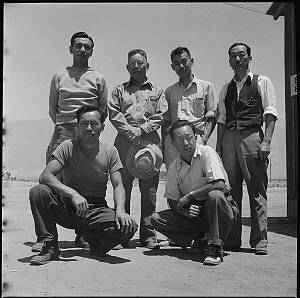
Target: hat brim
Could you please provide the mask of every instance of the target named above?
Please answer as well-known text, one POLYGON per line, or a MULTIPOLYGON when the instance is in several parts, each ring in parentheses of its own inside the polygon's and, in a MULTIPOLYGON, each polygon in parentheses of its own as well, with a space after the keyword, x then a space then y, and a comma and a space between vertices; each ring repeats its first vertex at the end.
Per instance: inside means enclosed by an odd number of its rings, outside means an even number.
POLYGON ((133 145, 133 144, 129 147, 126 158, 126 163, 127 169, 131 175, 139 179, 148 179, 153 177, 159 173, 163 160, 161 149, 155 144, 147 140, 142 139, 139 146, 133 145), (147 172, 144 172, 135 167, 134 158, 137 152, 141 149, 147 147, 153 151, 154 151, 156 158, 156 162, 154 168, 147 172))

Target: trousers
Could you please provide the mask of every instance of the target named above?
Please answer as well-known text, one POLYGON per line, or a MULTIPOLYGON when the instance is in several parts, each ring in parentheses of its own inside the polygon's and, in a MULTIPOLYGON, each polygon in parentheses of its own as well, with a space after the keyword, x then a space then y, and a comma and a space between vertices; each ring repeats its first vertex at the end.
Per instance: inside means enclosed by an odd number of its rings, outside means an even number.
POLYGON ((267 192, 268 180, 267 173, 268 159, 264 160, 257 159, 257 155, 259 147, 263 138, 263 133, 260 127, 241 130, 225 130, 222 141, 222 160, 226 171, 228 175, 229 182, 231 187, 231 193, 239 208, 240 215, 233 228, 227 240, 228 245, 241 246, 241 237, 242 229, 241 218, 242 212, 243 182, 245 179, 249 198, 251 219, 250 246, 253 247, 259 242, 267 244, 267 192))
POLYGON ((213 244, 221 246, 228 236, 235 219, 238 211, 234 204, 230 201, 231 197, 226 197, 222 191, 214 190, 209 192, 204 204, 201 208, 204 208, 204 212, 200 212, 198 217, 189 218, 170 209, 165 210, 155 213, 152 217, 152 224, 158 231, 166 236, 182 247, 190 246, 193 239, 195 239, 197 235, 205 233, 209 242, 213 244))
MULTIPOLYGON (((151 220, 151 216, 156 210, 156 195, 158 187, 159 181, 159 173, 153 177, 148 179, 139 179, 139 189, 141 193, 141 205, 140 228, 139 235, 140 239, 140 243, 144 244, 150 241, 156 241, 157 237, 156 232, 152 225, 151 220)), ((121 174, 124 188, 125 188, 126 197, 125 206, 125 211, 130 214, 131 195, 133 184, 135 177, 130 174, 127 168, 126 163, 126 159, 127 153, 131 144, 129 140, 124 135, 118 134, 115 140, 114 144, 118 151, 123 167, 121 174)), ((143 139, 147 139, 159 145, 160 140, 157 132, 153 132, 148 134, 143 135, 143 139)))
POLYGON ((103 198, 98 204, 89 204, 89 209, 84 218, 80 217, 76 215, 75 208, 69 200, 58 195, 47 186, 42 184, 38 184, 30 189, 29 196, 30 204, 35 226, 35 232, 39 242, 54 241, 58 241, 58 236, 56 223, 68 229, 76 229, 83 234, 89 232, 96 232, 101 239, 101 249, 105 252, 109 251, 115 246, 125 241, 129 241, 133 236, 136 231, 125 233, 115 229, 111 233, 109 228, 115 228, 115 210, 108 207, 106 202, 103 198))
POLYGON ((51 140, 47 148, 46 153, 46 165, 51 159, 51 155, 57 147, 60 144, 64 141, 68 139, 72 139, 75 135, 75 128, 76 124, 74 123, 67 123, 63 124, 56 124, 54 130, 51 140))

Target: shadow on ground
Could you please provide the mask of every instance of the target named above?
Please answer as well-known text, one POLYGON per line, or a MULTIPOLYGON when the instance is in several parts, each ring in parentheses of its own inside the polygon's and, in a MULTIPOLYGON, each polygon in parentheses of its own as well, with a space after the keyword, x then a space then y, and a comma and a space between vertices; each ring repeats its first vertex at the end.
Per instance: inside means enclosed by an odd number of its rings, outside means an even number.
MULTIPOLYGON (((293 237, 297 237, 297 227, 296 222, 294 222, 285 217, 268 217, 268 231, 293 237)), ((249 217, 242 217, 242 224, 246 226, 251 226, 251 218, 249 217)))
MULTIPOLYGON (((186 260, 191 260, 195 262, 198 262, 203 263, 205 256, 206 255, 200 254, 196 251, 186 248, 188 249, 176 248, 160 248, 162 249, 145 251, 142 253, 147 256, 166 256, 175 257, 179 259, 186 260)), ((225 257, 230 254, 223 252, 223 257, 225 257)))

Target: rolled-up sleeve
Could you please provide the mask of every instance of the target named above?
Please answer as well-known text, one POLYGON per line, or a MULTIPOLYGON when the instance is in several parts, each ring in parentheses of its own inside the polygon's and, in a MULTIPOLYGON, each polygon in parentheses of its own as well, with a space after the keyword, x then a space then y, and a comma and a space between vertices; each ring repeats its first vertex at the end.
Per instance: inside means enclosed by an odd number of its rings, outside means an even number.
POLYGON ((215 118, 216 116, 217 104, 218 102, 216 90, 213 84, 209 82, 207 89, 206 96, 206 112, 205 117, 208 118, 212 117, 215 118))
POLYGON ((264 121, 267 114, 271 114, 278 118, 276 106, 276 102, 275 89, 273 84, 271 80, 267 77, 263 76, 259 76, 258 83, 259 88, 260 86, 259 92, 261 96, 262 104, 264 112, 263 111, 263 115, 264 121))
POLYGON ((50 86, 49 99, 49 115, 54 124, 56 124, 56 115, 58 111, 58 104, 59 96, 57 79, 57 75, 55 73, 52 78, 50 86))
POLYGON ((225 125, 226 121, 226 112, 225 101, 225 97, 227 92, 228 86, 228 84, 229 83, 225 84, 221 90, 219 98, 218 107, 218 115, 217 122, 225 125))

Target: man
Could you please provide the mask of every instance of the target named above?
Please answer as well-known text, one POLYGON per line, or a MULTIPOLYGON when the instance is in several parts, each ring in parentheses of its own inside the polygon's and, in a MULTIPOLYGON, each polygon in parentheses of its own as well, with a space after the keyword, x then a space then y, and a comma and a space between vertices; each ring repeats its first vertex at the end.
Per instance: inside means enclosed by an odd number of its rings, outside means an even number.
POLYGON ((194 64, 194 60, 191 56, 190 51, 185 47, 178 47, 171 52, 171 68, 175 71, 179 78, 179 81, 167 88, 165 94, 169 109, 164 115, 164 122, 162 126, 162 137, 164 149, 164 160, 167 171, 171 163, 179 154, 172 143, 168 131, 169 126, 176 122, 178 120, 188 120, 194 125, 197 137, 197 143, 205 145, 213 131, 216 123, 215 112, 217 108, 217 98, 215 89, 212 83, 210 82, 198 79, 192 72, 192 68, 194 64))
POLYGON ((219 157, 215 150, 209 146, 201 145, 197 144, 195 130, 194 126, 189 122, 185 120, 178 120, 170 127, 170 136, 174 144, 180 155, 171 164, 167 176, 166 188, 164 197, 167 198, 170 209, 158 212, 152 216, 152 224, 157 230, 182 247, 190 246, 193 240, 192 247, 198 248, 201 254, 205 253, 204 265, 218 265, 223 261, 222 246, 228 235, 233 221, 238 211, 230 194, 230 189, 226 173, 219 157))
MULTIPOLYGON (((69 50, 73 57, 73 65, 59 71, 54 74, 51 82, 49 98, 49 115, 55 126, 51 141, 47 149, 46 156, 46 164, 51 159, 51 155, 58 145, 65 140, 74 137, 76 122, 76 118, 75 113, 78 108, 84 105, 91 104, 97 106, 102 111, 106 111, 107 107, 107 85, 103 75, 88 65, 89 58, 92 56, 94 45, 93 39, 86 32, 77 32, 71 38, 71 42, 69 50)), ((77 234, 75 241, 75 247, 89 248, 82 235, 77 234)), ((38 238, 37 243, 32 247, 32 251, 41 251, 43 243, 38 238)))
POLYGON ((104 128, 105 112, 101 112, 96 106, 86 105, 76 111, 77 125, 77 138, 62 142, 52 154, 53 159, 46 166, 39 179, 40 184, 30 189, 29 199, 35 224, 35 231, 37 236, 44 244, 41 253, 31 258, 31 264, 42 265, 58 258, 60 253, 56 223, 70 229, 77 229, 88 240, 91 256, 103 256, 116 245, 133 237, 137 229, 135 221, 125 211, 125 193, 122 183, 120 171, 122 167, 116 148, 107 144, 99 142, 99 137, 104 128), (115 204, 115 209, 109 208, 105 199, 107 184, 109 174, 113 188, 113 196, 115 204), (55 176, 62 172, 64 184, 55 176))
MULTIPOLYGON (((123 165, 122 176, 123 184, 125 188, 126 196, 125 211, 130 214, 130 204, 133 182, 135 178, 128 170, 126 163, 126 159, 129 148, 131 144, 139 145, 141 140, 147 140, 160 147, 160 138, 157 132, 161 125, 162 121, 162 115, 167 109, 167 105, 164 95, 163 90, 156 87, 153 83, 149 81, 146 75, 149 65, 145 51, 138 49, 134 49, 128 52, 128 62, 126 66, 130 76, 129 81, 123 83, 115 88, 112 92, 108 105, 110 121, 118 131, 114 144, 118 150, 123 165)), ((140 242, 140 245, 149 248, 158 248, 157 235, 151 223, 151 215, 155 212, 156 204, 156 196, 159 180, 159 171, 155 176, 147 179, 139 179, 139 186, 141 194, 140 242)), ((129 243, 124 242, 122 247, 128 247, 129 243)))
POLYGON ((243 188, 242 185, 244 179, 246 181, 250 204, 251 222, 250 245, 254 250, 255 254, 267 254, 267 189, 268 179, 267 175, 268 157, 270 150, 270 145, 277 117, 275 92, 274 87, 270 79, 265 76, 253 74, 249 68, 249 64, 252 60, 250 47, 243 43, 235 43, 229 49, 229 63, 234 72, 234 76, 232 80, 224 85, 220 93, 219 106, 219 114, 217 128, 217 144, 216 149, 221 157, 232 188, 232 196, 239 206, 240 216, 232 230, 226 243, 227 249, 235 249, 241 247, 241 238, 242 228, 241 221, 243 188), (262 128, 263 122, 265 122, 265 134, 263 133, 262 128))

